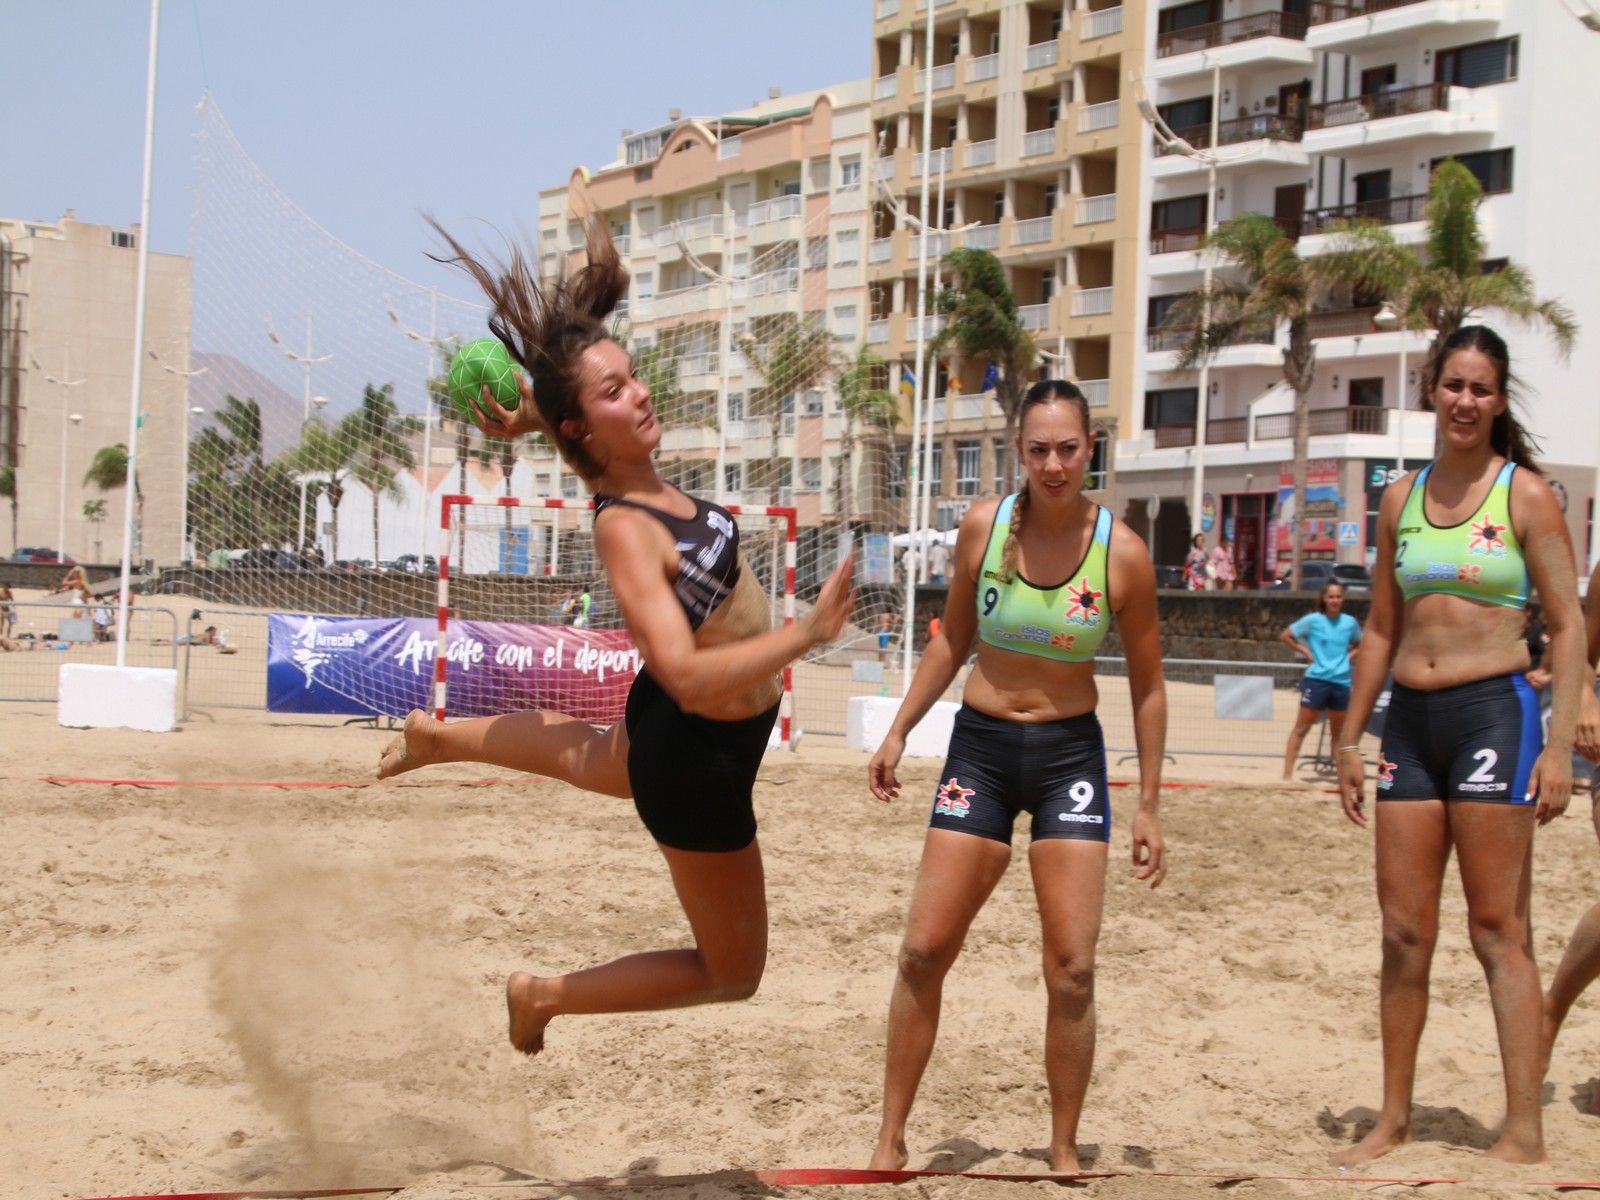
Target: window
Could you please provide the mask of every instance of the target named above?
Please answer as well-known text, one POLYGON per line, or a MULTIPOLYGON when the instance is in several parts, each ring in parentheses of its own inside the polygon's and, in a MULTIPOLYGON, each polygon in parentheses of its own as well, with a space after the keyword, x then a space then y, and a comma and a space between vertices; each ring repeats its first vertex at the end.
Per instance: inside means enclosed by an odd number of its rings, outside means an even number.
POLYGON ((564 499, 577 499, 579 494, 579 478, 573 473, 563 473, 562 478, 561 492, 564 499))
POLYGON ((808 190, 812 193, 824 192, 828 191, 831 162, 827 159, 815 159, 810 162, 809 167, 810 186, 808 190))
POLYGON ((959 496, 976 496, 980 493, 981 455, 981 442, 977 440, 964 440, 955 442, 956 460, 955 494, 959 496))
POLYGON ((1202 229, 1205 223, 1206 195, 1197 195, 1152 203, 1152 233, 1176 230, 1202 229))
POLYGON ((1351 379, 1348 386, 1348 403, 1350 407, 1366 407, 1381 408, 1384 404, 1384 380, 1380 377, 1375 378, 1351 379))
POLYGON ((1215 0, 1193 0, 1193 2, 1161 10, 1158 16, 1158 33, 1173 32, 1211 23, 1217 20, 1219 6, 1215 0))
POLYGON ((1046 268, 1041 271, 1040 290, 1040 302, 1048 304, 1055 294, 1055 268, 1046 268))
POLYGON ((836 233, 836 265, 842 265, 857 264, 860 260, 860 252, 861 236, 859 230, 841 230, 836 233))
POLYGON ((1211 120, 1212 102, 1210 95, 1159 106, 1158 111, 1171 130, 1178 131, 1204 125, 1208 126, 1211 120))
POLYGON ((1389 169, 1361 173, 1354 175, 1355 197, 1357 203, 1364 203, 1387 200, 1391 198, 1392 174, 1389 169))
POLYGON ((858 333, 858 310, 856 305, 842 305, 833 308, 833 321, 832 332, 835 337, 845 339, 854 339, 858 333))
MULTIPOLYGON (((1485 151, 1455 156, 1455 160, 1464 166, 1476 176, 1486 195, 1509 193, 1512 189, 1512 149, 1485 151)), ((1430 172, 1441 164, 1446 158, 1435 158, 1430 165, 1430 172)))
POLYGON ((801 465, 799 490, 813 492, 820 490, 822 481, 822 462, 820 458, 802 458, 801 465))
POLYGON ((119 248, 132 248, 136 245, 133 233, 121 231, 111 231, 110 236, 110 245, 119 248))
POLYGON ((1085 490, 1094 491, 1104 490, 1107 486, 1109 450, 1110 440, 1105 429, 1097 427, 1095 431, 1096 438, 1089 465, 1086 472, 1084 484, 1085 490))
POLYGON ((1056 95, 1049 98, 1046 103, 1047 125, 1052 127, 1060 120, 1060 97, 1056 95))
POLYGON ((1397 72, 1395 63, 1382 66, 1364 69, 1360 74, 1360 95, 1372 95, 1395 86, 1397 79, 1397 72))
POLYGON ((739 493, 742 489, 742 463, 727 463, 725 467, 725 489, 731 493, 739 493))
POLYGON ((1049 17, 1049 26, 1051 38, 1058 38, 1062 32, 1063 24, 1063 14, 1061 8, 1051 10, 1049 17))
POLYGON ((893 498, 904 498, 907 490, 906 484, 909 467, 909 444, 901 443, 896 446, 892 464, 891 475, 887 493, 893 498))
POLYGON ((861 182, 862 161, 859 155, 840 159, 839 168, 839 191, 847 191, 859 189, 861 182))
POLYGON ((929 469, 929 480, 930 492, 936 494, 942 492, 943 486, 943 454, 944 446, 942 441, 934 441, 931 446, 931 463, 929 469))
POLYGON ((585 238, 583 226, 579 221, 568 221, 567 226, 567 240, 569 249, 582 249, 585 245, 585 238))
POLYGON ((993 207, 992 211, 993 223, 998 224, 1002 220, 1005 210, 1005 196, 1004 191, 997 191, 994 195, 993 207))
POLYGON ((742 421, 744 417, 744 405, 745 397, 743 392, 729 392, 727 399, 727 420, 732 421, 742 421))
POLYGON ((807 416, 819 416, 824 414, 824 392, 819 388, 810 388, 805 391, 802 402, 802 413, 807 416))
POLYGON ((1198 392, 1197 387, 1156 389, 1145 392, 1144 428, 1151 429, 1172 426, 1194 426, 1196 419, 1198 392))
POLYGON ((798 196, 801 191, 801 182, 796 178, 795 180, 786 181, 778 185, 776 194, 780 196, 798 196))
POLYGON ((813 270, 825 269, 827 265, 828 247, 826 238, 811 238, 807 243, 807 268, 813 270))
POLYGON ((1057 209, 1058 203, 1059 189, 1055 183, 1045 185, 1043 191, 1044 215, 1053 215, 1057 209))
POLYGON ((657 229, 657 214, 654 206, 640 207, 637 213, 637 224, 643 236, 651 234, 657 229))
POLYGON ((1518 38, 1513 37, 1440 50, 1435 55, 1435 82, 1464 87, 1476 87, 1516 79, 1518 71, 1518 38))

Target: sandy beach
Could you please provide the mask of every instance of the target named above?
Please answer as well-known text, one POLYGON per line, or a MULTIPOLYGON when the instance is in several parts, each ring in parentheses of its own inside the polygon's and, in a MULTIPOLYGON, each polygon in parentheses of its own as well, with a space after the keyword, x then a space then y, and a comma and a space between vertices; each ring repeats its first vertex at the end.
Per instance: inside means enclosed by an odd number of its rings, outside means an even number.
MULTIPOLYGON (((0 1049, 0 1173, 7 1195, 35 1198, 221 1189, 399 1185, 409 1198, 552 1195, 517 1180, 713 1173, 755 1168, 864 1166, 876 1127, 886 1003, 937 761, 908 762, 902 802, 880 807, 863 788, 865 758, 818 737, 767 758, 757 792, 773 922, 769 971, 755 1000, 733 1006, 556 1021, 542 1057, 526 1060, 505 1042, 502 982, 511 969, 560 972, 634 950, 683 944, 686 931, 660 859, 628 803, 475 767, 446 767, 373 786, 260 788, 248 780, 365 782, 389 734, 330 721, 220 710, 169 735, 60 729, 47 703, 6 707, 6 769, 0 784, 4 1045, 0 1049), (174 788, 43 782, 43 777, 186 780, 174 788)), ((1327 1155, 1368 1128, 1379 1099, 1378 926, 1369 835, 1347 824, 1322 787, 1280 788, 1220 760, 1186 758, 1170 769, 1164 808, 1173 872, 1157 893, 1132 882, 1126 833, 1133 793, 1120 789, 1098 981, 1099 1051, 1082 1132, 1090 1167, 1141 1174, 1084 1185, 1096 1197, 1213 1195, 1215 1182, 1152 1177, 1154 1171, 1325 1175, 1327 1155)), ((1018 833, 1014 865, 982 915, 947 986, 942 1033, 910 1127, 911 1166, 1042 1173, 1047 1132, 1038 925, 1018 833)), ((1444 1195, 1526 1194, 1526 1181, 1600 1175, 1600 1120, 1579 1107, 1600 1085, 1600 994, 1586 996, 1564 1032, 1544 1095, 1549 1166, 1511 1169, 1479 1158, 1501 1117, 1501 1078, 1487 996, 1452 867, 1419 1071, 1417 1141, 1381 1162, 1375 1174, 1472 1178, 1444 1195)), ((1584 799, 1536 841, 1538 960, 1549 972, 1577 915, 1593 900, 1599 855, 1584 799)), ((1018 1184, 944 1180, 784 1194, 999 1196, 1018 1184)), ((648 1193, 705 1198, 765 1190, 738 1174, 714 1175, 648 1193)), ((1350 1194, 1339 1184, 1257 1181, 1233 1189, 1256 1196, 1350 1194)))

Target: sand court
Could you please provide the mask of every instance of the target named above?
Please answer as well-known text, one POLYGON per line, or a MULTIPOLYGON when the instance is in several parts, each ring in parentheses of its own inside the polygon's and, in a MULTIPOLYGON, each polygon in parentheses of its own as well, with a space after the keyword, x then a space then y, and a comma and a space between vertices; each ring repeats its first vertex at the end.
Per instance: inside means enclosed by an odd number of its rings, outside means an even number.
MULTIPOLYGON (((404 1185, 407 1196, 550 1195, 549 1190, 468 1186, 518 1180, 864 1165, 876 1130, 887 997, 938 761, 906 762, 902 802, 882 807, 865 792, 865 758, 813 737, 795 754, 769 754, 756 791, 773 924, 767 977, 752 1002, 662 1013, 557 1019, 542 1057, 527 1061, 506 1044, 501 986, 509 970, 566 971, 636 950, 683 944, 687 932, 659 857, 628 803, 461 764, 364 787, 47 785, 38 776, 363 782, 389 734, 306 719, 223 712, 167 736, 59 729, 48 705, 5 710, 9 752, 0 791, 0 941, 6 1038, 0 1050, 0 1172, 8 1195, 41 1198, 211 1189, 404 1185)), ((1369 835, 1343 822, 1331 793, 1264 786, 1216 759, 1190 759, 1167 774, 1207 785, 1165 793, 1171 876, 1154 894, 1131 882, 1126 832, 1133 792, 1114 791, 1115 836, 1097 983, 1100 1042, 1082 1130, 1090 1170, 1325 1174, 1327 1154, 1369 1127, 1379 1096, 1376 974, 1379 950, 1369 835)), ((1047 1129, 1038 925, 1019 832, 1013 866, 982 913, 947 986, 942 1032, 909 1128, 912 1167, 1043 1173, 1047 1129)), ((1377 1175, 1471 1177, 1446 1195, 1522 1193, 1525 1180, 1594 1176, 1600 1121, 1579 1108, 1600 1084, 1600 998, 1586 996, 1565 1029, 1544 1094, 1549 1166, 1517 1169, 1479 1160, 1501 1117, 1501 1079, 1487 996, 1451 867, 1419 1071, 1417 1141, 1380 1163, 1377 1175)), ((1584 801, 1536 840, 1536 953, 1548 974, 1576 917, 1593 899, 1599 854, 1584 801)), ((1047 1186, 944 1179, 899 1187, 785 1189, 783 1194, 1001 1196, 1047 1186)), ((1146 1177, 1084 1184, 1105 1197, 1216 1195, 1214 1182, 1146 1177)), ((736 1173, 637 1193, 708 1197, 766 1190, 736 1173)), ((1256 1196, 1320 1195, 1347 1185, 1260 1181, 1238 1186, 1256 1196)))

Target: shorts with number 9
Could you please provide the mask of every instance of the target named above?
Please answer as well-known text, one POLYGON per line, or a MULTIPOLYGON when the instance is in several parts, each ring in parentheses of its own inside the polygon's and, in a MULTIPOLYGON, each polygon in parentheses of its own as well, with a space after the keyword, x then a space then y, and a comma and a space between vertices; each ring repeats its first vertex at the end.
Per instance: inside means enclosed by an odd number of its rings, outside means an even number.
POLYGON ((962 705, 954 720, 948 756, 935 792, 930 822, 932 828, 955 830, 1010 843, 1015 817, 1024 809, 1032 814, 1031 837, 1110 841, 1111 817, 1103 735, 1094 712, 1050 722, 1026 723, 997 718, 962 705))
POLYGON ((1394 684, 1380 754, 1376 793, 1378 801, 1431 799, 1526 804, 1530 774, 1543 744, 1537 696, 1521 672, 1438 689, 1420 690, 1394 684))

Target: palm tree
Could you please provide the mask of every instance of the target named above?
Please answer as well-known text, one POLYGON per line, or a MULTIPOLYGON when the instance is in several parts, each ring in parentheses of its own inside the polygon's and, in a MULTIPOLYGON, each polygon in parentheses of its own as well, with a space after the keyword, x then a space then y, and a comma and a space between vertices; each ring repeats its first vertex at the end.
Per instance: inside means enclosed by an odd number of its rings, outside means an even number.
POLYGON ((797 404, 798 395, 822 385, 839 366, 832 333, 791 312, 754 320, 750 333, 739 337, 739 347, 751 369, 763 382, 747 392, 746 416, 768 419, 770 427, 770 452, 765 483, 775 504, 780 502, 779 440, 785 399, 797 404))
POLYGON ((101 497, 84 502, 82 511, 84 518, 90 522, 95 528, 95 561, 101 561, 102 549, 101 527, 106 518, 107 512, 106 501, 101 497))
POLYGON ((9 500, 11 512, 11 527, 13 552, 15 552, 18 542, 18 499, 17 476, 15 466, 3 465, 0 469, 0 497, 9 500))
POLYGON ((1436 331, 1435 352, 1455 330, 1482 312, 1498 311, 1520 322, 1543 327, 1550 333, 1563 359, 1569 354, 1578 329, 1572 310, 1557 300, 1537 298, 1532 277, 1524 267, 1508 261, 1485 271, 1485 239, 1476 214, 1484 194, 1477 176, 1454 159, 1446 159, 1433 171, 1425 213, 1428 232, 1424 250, 1398 243, 1390 230, 1372 221, 1348 223, 1322 263, 1327 277, 1369 295, 1381 296, 1394 310, 1403 329, 1436 331))
MULTIPOLYGON (((1031 334, 1022 327, 1015 298, 999 260, 986 250, 963 247, 947 253, 943 260, 952 278, 935 299, 936 310, 946 318, 944 326, 931 341, 929 359, 934 360, 945 347, 952 345, 961 360, 993 365, 997 371, 996 398, 1004 417, 1004 436, 1008 446, 1014 440, 1025 384, 1037 361, 1039 351, 1031 334)), ((1014 455, 1008 460, 1006 485, 1008 492, 1016 487, 1016 463, 1014 455)))
POLYGON ((317 476, 308 489, 308 501, 325 494, 330 502, 332 526, 332 559, 336 559, 339 546, 338 519, 346 481, 352 473, 358 448, 348 429, 349 416, 336 425, 330 425, 319 415, 301 429, 301 441, 274 463, 291 476, 317 476))
POLYGON ((838 379, 839 406, 845 418, 840 450, 838 480, 838 510, 845 525, 853 521, 856 503, 853 495, 855 428, 858 422, 872 431, 867 457, 876 486, 872 495, 869 525, 887 529, 892 520, 888 507, 890 436, 900 420, 899 403, 892 391, 876 385, 887 369, 884 360, 864 345, 838 379))
MULTIPOLYGON (((401 493, 397 480, 399 470, 416 468, 417 461, 408 439, 421 431, 421 419, 400 414, 393 398, 394 385, 390 383, 378 388, 366 384, 360 405, 340 422, 356 451, 350 474, 370 490, 372 501, 373 559, 379 562, 379 526, 380 496, 398 497, 401 493)), ((507 469, 507 485, 509 490, 509 473, 507 469)))
MULTIPOLYGON (((103 493, 126 485, 129 465, 129 457, 127 447, 123 442, 98 449, 82 482, 86 485, 92 485, 103 493)), ((134 551, 137 558, 142 546, 143 493, 137 472, 134 477, 135 521, 134 551)))
POLYGON ((1294 519, 1291 523, 1291 587, 1300 586, 1309 428, 1309 395, 1315 373, 1315 351, 1308 325, 1315 298, 1329 280, 1322 259, 1301 257, 1295 245, 1273 218, 1255 211, 1220 223, 1206 239, 1206 247, 1216 251, 1233 270, 1217 275, 1208 293, 1203 287, 1184 297, 1170 312, 1164 327, 1187 335, 1178 352, 1177 369, 1190 371, 1231 343, 1287 325, 1288 339, 1282 350, 1282 376, 1294 394, 1293 421, 1294 519))

